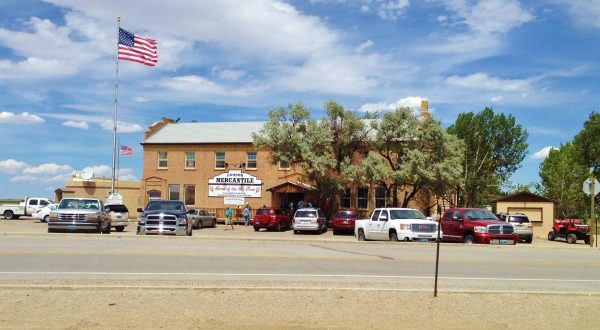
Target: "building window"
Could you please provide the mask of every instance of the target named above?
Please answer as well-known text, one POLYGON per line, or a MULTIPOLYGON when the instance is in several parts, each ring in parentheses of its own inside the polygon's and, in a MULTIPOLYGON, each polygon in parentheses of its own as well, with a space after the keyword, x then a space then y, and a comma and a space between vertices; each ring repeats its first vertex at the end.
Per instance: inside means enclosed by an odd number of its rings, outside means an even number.
POLYGON ((341 195, 341 200, 340 207, 343 208, 350 208, 351 206, 351 190, 350 188, 346 188, 342 196, 341 195))
POLYGON ((375 207, 378 208, 386 207, 387 201, 387 191, 385 187, 376 187, 375 194, 375 207))
POLYGON ((158 168, 167 168, 168 166, 167 156, 167 152, 158 152, 158 168))
POLYGON ((360 209, 367 209, 368 207, 368 188, 358 188, 357 195, 357 208, 360 209))
POLYGON ((186 156, 185 163, 185 168, 188 169, 194 169, 195 167, 195 152, 186 152, 185 155, 186 156))
POLYGON ((257 153, 255 152, 247 152, 247 156, 246 167, 250 169, 256 169, 257 167, 257 153))
POLYGON ((157 190, 152 190, 148 192, 148 199, 151 200, 160 200, 161 198, 161 192, 157 190))
POLYGON ((185 204, 188 205, 195 205, 195 185, 184 185, 184 196, 185 204))
POLYGON ((225 152, 215 152, 215 168, 220 169, 224 169, 225 167, 225 152))
POLYGON ((180 186, 178 185, 169 185, 169 200, 180 200, 180 186))
POLYGON ((279 164, 279 170, 290 170, 290 163, 285 161, 280 161, 279 164))

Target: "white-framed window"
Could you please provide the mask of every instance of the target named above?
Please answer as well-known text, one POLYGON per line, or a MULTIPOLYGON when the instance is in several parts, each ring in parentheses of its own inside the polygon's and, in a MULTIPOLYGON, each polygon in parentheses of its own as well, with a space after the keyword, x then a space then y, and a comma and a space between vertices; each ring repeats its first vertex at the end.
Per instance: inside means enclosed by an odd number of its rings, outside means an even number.
POLYGON ((226 167, 225 164, 225 152, 215 152, 215 168, 219 169, 223 169, 226 167))
POLYGON ((195 159, 196 153, 194 152, 185 152, 185 168, 188 169, 194 169, 196 164, 195 161, 196 161, 195 159))
POLYGON ((281 161, 279 163, 279 170, 290 170, 290 164, 289 162, 281 161))
POLYGON ((357 208, 360 209, 367 209, 368 207, 368 188, 358 188, 357 193, 357 208))
POLYGON ((164 169, 168 168, 168 163, 167 159, 168 153, 165 151, 159 151, 158 154, 158 168, 164 169))
POLYGON ((346 188, 341 198, 340 208, 350 208, 351 206, 351 190, 350 188, 346 188))
POLYGON ((253 152, 255 151, 251 152, 247 152, 247 155, 246 168, 252 169, 256 169, 257 167, 257 152, 253 152))
POLYGON ((195 185, 184 185, 184 200, 186 205, 195 205, 195 185))
POLYGON ((180 185, 172 184, 170 184, 169 187, 169 200, 180 200, 180 185))

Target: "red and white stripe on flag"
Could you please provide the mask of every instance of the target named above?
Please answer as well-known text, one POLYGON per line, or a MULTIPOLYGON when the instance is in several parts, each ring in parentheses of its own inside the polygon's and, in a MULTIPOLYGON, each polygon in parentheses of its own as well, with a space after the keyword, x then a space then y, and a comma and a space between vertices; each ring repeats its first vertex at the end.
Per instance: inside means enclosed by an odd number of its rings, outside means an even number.
POLYGON ((119 28, 118 60, 127 60, 137 62, 149 66, 155 66, 158 60, 157 49, 157 41, 152 39, 145 38, 131 33, 123 29, 119 28))

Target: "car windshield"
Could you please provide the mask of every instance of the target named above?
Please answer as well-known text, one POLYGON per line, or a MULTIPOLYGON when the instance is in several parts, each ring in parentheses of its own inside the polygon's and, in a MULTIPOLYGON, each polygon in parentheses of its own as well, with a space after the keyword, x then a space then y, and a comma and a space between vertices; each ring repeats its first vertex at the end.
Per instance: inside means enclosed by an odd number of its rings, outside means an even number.
POLYGON ((421 219, 425 220, 426 218, 420 211, 412 209, 403 209, 401 210, 390 210, 390 218, 393 219, 421 219))
POLYGON ((63 199, 60 203, 58 207, 58 208, 63 209, 86 209, 99 210, 100 208, 100 204, 98 200, 88 199, 63 199))
POLYGON ((261 208, 256 211, 256 215, 267 214, 274 214, 274 211, 269 209, 261 208))
POLYGON ((316 218, 317 216, 317 212, 315 211, 300 211, 300 210, 296 212, 295 217, 305 217, 316 218))
POLYGON ((498 219, 493 213, 487 210, 483 210, 476 209, 472 210, 465 210, 464 213, 466 220, 482 220, 497 221, 498 219))
POLYGON ((119 204, 113 204, 111 205, 106 205, 109 210, 113 212, 127 213, 128 211, 127 207, 125 205, 119 204))
POLYGON ((181 212, 185 211, 185 207, 181 201, 153 201, 149 202, 145 210, 148 211, 157 211, 161 210, 168 211, 181 211, 181 212))
POLYGON ((353 211, 340 211, 336 213, 335 217, 338 218, 348 219, 351 218, 357 218, 357 213, 353 211))
POLYGON ((510 216, 509 218, 509 222, 514 223, 528 223, 531 221, 525 216, 510 216))

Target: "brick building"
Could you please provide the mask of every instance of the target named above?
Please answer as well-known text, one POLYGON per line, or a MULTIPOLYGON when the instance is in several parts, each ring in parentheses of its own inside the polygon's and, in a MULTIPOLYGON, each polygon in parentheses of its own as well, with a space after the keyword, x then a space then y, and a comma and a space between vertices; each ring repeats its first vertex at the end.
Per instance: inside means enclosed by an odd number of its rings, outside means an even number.
MULTIPOLYGON (((144 134, 142 145, 144 150, 143 173, 140 190, 142 205, 151 199, 166 199, 183 200, 188 207, 210 209, 220 217, 227 205, 240 205, 249 204, 253 210, 263 205, 287 208, 292 202, 295 206, 299 200, 316 204, 316 190, 305 178, 299 165, 271 164, 269 151, 256 149, 253 144, 252 133, 260 131, 265 122, 203 122, 181 123, 164 117, 150 126, 144 134)), ((353 208, 361 210, 366 213, 376 207, 386 206, 387 201, 386 190, 380 186, 349 187, 334 207, 353 208)), ((423 116, 428 114, 427 102, 422 103, 423 116)), ((423 209, 420 205, 432 205, 428 200, 413 206, 423 209)))

